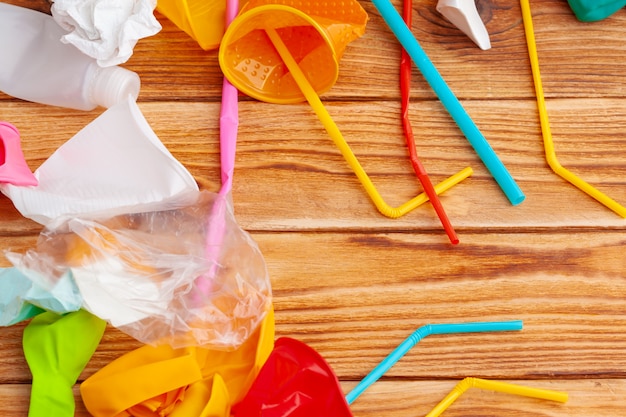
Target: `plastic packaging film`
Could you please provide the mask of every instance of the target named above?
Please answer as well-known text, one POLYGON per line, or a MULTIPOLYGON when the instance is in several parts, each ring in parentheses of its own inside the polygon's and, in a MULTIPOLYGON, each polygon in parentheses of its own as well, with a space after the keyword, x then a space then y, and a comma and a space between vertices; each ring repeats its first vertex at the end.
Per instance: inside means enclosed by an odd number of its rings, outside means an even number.
POLYGON ((22 255, 12 254, 11 261, 26 276, 48 280, 39 284, 53 288, 69 270, 81 294, 84 308, 140 341, 150 344, 168 343, 175 347, 193 345, 232 349, 245 341, 259 324, 271 306, 271 287, 264 259, 253 239, 238 226, 233 217, 232 208, 220 212, 225 229, 219 259, 207 259, 205 250, 207 227, 211 222, 211 207, 217 195, 204 190, 189 197, 195 198, 192 204, 178 205, 171 202, 154 206, 146 212, 91 218, 72 218, 55 228, 43 230, 36 247, 22 255), (200 296, 196 288, 197 277, 205 277, 209 270, 214 272, 209 290, 205 286, 200 296))

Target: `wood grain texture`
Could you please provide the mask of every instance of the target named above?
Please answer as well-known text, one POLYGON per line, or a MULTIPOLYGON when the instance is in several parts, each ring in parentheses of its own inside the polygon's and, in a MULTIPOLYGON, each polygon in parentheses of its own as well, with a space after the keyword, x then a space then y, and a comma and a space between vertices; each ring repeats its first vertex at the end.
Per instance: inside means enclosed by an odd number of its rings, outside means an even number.
MULTIPOLYGON (((518 417, 549 417, 565 415, 573 417, 585 417, 591 415, 602 417, 613 417, 616 411, 609 406, 616 397, 625 395, 626 389, 622 381, 611 379, 591 379, 579 381, 564 380, 558 384, 544 381, 508 380, 504 382, 516 383, 544 389, 566 389, 571 397, 566 404, 553 403, 476 389, 469 390, 443 414, 447 417, 456 417, 492 415, 518 417), (485 409, 489 410, 494 414, 485 414, 485 409), (600 400, 603 404, 594 404, 600 400)), ((408 415, 424 415, 430 411, 457 382, 450 381, 424 380, 426 381, 380 381, 354 403, 352 409, 354 416, 371 417, 383 415, 393 417, 404 417, 408 415)), ((17 416, 27 415, 30 385, 0 384, 0 396, 13 399, 4 408, 5 415, 17 416)), ((81 402, 77 388, 75 394, 77 400, 76 417, 89 416, 81 402)), ((344 390, 348 391, 355 384, 343 383, 344 390)))
MULTIPOLYGON (((413 33, 527 196, 523 204, 512 208, 418 71, 413 69, 411 115, 418 153, 435 183, 470 165, 473 175, 440 197, 462 243, 450 245, 431 206, 426 204, 397 220, 380 216, 307 103, 274 106, 241 96, 239 132, 233 196, 237 221, 260 245, 272 280, 277 336, 294 337, 311 345, 327 359, 347 392, 409 334, 424 324, 485 320, 524 320, 523 331, 506 333, 426 337, 351 406, 355 417, 425 415, 459 381, 468 375, 569 392, 566 405, 472 389, 445 412, 444 416, 585 416, 612 417, 626 414, 626 221, 557 176, 546 163, 519 4, 516 0, 477 0, 477 6, 491 36, 492 50, 482 51, 436 12, 436 1, 414 0, 413 33)), ((547 105, 559 162, 622 204, 626 204, 626 84, 621 76, 626 72, 626 11, 597 23, 578 23, 564 0, 531 1, 547 105)), ((157 12, 163 31, 138 43, 126 67, 141 74, 142 88, 138 104, 156 134, 205 190, 217 191, 219 178, 219 119, 221 76, 216 51, 205 51, 157 12)), ((401 129, 398 80, 399 46, 370 2, 362 2, 370 17, 365 35, 350 45, 341 61, 339 81, 321 99, 385 200, 394 207, 422 192, 409 163, 401 129)), ((20 128, 24 153, 33 170, 102 111, 82 112, 31 103, 0 94, 0 118, 20 128)), ((27 416, 31 377, 20 347, 23 324, 0 329, 0 396, 4 417, 27 416)), ((21 216, 6 197, 0 197, 0 249, 23 253, 35 246, 41 226, 21 216)), ((80 382, 114 359, 141 345, 128 336, 109 326, 99 348, 80 377, 80 382)), ((1 0, 46 12, 50 8, 46 0, 1 0)), ((75 386, 78 417, 88 416, 75 386)), ((0 256, 0 268, 11 264, 0 256)))

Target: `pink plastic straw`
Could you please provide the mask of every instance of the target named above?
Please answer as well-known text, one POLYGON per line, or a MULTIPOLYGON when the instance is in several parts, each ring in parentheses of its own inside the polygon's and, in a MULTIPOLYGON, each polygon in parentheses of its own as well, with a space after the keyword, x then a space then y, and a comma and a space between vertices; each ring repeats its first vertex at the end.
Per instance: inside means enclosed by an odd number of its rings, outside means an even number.
MULTIPOLYGON (((238 127, 238 90, 224 77, 223 82, 220 118, 220 148, 221 176, 222 186, 219 192, 223 197, 231 191, 234 169, 238 127)), ((227 28, 238 13, 239 7, 238 0, 227 1, 226 20, 226 26, 227 28)))
MULTIPOLYGON (((211 267, 208 273, 196 280, 196 287, 201 294, 207 294, 211 291, 212 279, 217 272, 219 265, 218 261, 226 229, 226 225, 224 221, 233 180, 237 139, 238 127, 238 91, 224 76, 223 81, 220 120, 220 154, 221 176, 221 186, 213 205, 209 221, 206 240, 206 249, 205 253, 207 260, 212 261, 211 267)), ((239 8, 239 0, 228 0, 226 6, 226 28, 237 15, 239 8)))

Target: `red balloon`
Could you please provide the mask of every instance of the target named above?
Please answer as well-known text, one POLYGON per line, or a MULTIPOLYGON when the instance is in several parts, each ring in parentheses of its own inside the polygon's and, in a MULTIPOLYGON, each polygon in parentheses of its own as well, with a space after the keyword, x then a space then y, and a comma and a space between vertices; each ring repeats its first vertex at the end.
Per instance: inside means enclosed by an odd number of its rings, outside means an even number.
POLYGON ((304 343, 294 339, 284 337, 278 339, 273 350, 244 399, 232 409, 234 417, 353 417, 337 378, 328 364, 316 351, 304 343))

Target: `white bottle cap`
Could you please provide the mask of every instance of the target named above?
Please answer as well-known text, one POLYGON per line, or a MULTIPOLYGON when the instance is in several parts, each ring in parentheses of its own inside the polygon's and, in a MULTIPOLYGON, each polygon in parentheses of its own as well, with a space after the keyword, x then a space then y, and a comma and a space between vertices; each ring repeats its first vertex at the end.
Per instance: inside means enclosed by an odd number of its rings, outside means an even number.
POLYGON ((127 100, 130 95, 135 101, 138 96, 140 88, 140 77, 134 72, 118 66, 99 68, 96 74, 91 87, 91 98, 94 103, 105 108, 109 108, 118 103, 127 100))

